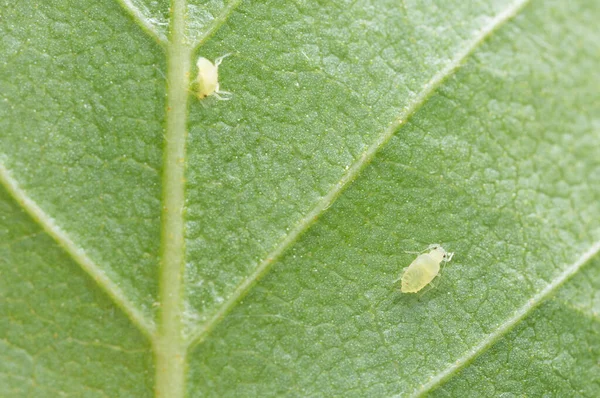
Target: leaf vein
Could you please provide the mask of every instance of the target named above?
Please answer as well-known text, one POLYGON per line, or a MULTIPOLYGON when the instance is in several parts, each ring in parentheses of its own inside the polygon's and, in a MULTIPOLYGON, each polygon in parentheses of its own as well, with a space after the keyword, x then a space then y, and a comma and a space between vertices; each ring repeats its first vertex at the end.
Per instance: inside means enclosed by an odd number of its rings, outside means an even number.
POLYGON ((196 51, 201 46, 226 22, 228 18, 242 2, 242 0, 232 0, 222 11, 214 20, 212 24, 198 39, 192 46, 195 49, 192 51, 196 51))
POLYGON ((242 280, 227 300, 223 302, 212 316, 190 333, 189 342, 189 348, 202 342, 222 319, 251 288, 271 267, 289 247, 293 245, 300 235, 310 228, 317 218, 325 212, 335 201, 345 189, 361 172, 404 124, 413 115, 425 104, 428 99, 443 82, 455 73, 469 56, 492 34, 504 24, 516 16, 531 0, 517 0, 504 10, 491 19, 490 23, 485 26, 453 57, 449 63, 424 84, 422 89, 405 108, 401 111, 399 116, 389 126, 348 169, 342 177, 326 195, 322 197, 310 211, 296 225, 290 232, 259 264, 252 273, 242 280))
POLYGON ((576 314, 585 318, 592 322, 600 324, 600 317, 597 312, 592 312, 585 308, 580 307, 565 301, 560 304, 565 308, 566 308, 576 313, 576 314))
POLYGON ((106 274, 93 260, 89 258, 83 249, 77 245, 61 227, 57 225, 54 219, 50 216, 32 199, 26 193, 12 176, 10 171, 0 162, 0 183, 14 199, 37 224, 80 266, 130 319, 142 333, 152 340, 155 329, 154 323, 138 310, 134 304, 128 300, 126 294, 106 274))
POLYGON ((546 299, 556 292, 563 284, 580 270, 583 266, 600 252, 600 241, 598 241, 572 264, 563 271, 548 285, 530 299, 494 331, 450 366, 438 373, 411 395, 414 397, 421 397, 436 387, 441 385, 450 377, 455 374, 477 357, 488 349, 513 328, 518 323, 528 315, 546 299))
POLYGON ((143 30, 156 40, 161 46, 165 46, 167 42, 166 36, 156 29, 155 25, 147 18, 139 8, 135 6, 131 0, 117 0, 126 11, 141 25, 143 30))

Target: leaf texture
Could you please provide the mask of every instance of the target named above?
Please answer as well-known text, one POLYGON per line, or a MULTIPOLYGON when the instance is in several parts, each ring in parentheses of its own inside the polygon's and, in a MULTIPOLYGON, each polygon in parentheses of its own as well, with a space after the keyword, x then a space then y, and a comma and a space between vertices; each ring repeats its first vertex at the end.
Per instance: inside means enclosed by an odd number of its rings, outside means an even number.
POLYGON ((422 396, 570 395, 596 397, 600 392, 599 266, 600 234, 600 78, 596 72, 600 56, 599 5, 592 1, 525 1, 421 2, 403 1, 305 2, 90 0, 33 2, 0 2, 0 171, 0 395, 17 396, 422 396), (418 295, 402 294, 392 282, 419 250, 437 242, 456 254, 432 288, 418 295), (234 93, 231 101, 196 100, 191 84, 197 55, 212 59, 229 53, 218 70, 221 88, 234 93))

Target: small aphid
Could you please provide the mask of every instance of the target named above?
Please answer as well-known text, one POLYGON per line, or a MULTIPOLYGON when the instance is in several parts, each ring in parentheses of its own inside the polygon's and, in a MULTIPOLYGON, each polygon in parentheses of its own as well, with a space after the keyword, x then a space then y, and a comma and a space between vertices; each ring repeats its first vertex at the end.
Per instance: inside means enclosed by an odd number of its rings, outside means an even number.
POLYGON ((429 253, 421 253, 404 271, 401 277, 401 292, 406 293, 416 293, 431 282, 438 274, 440 270, 440 266, 441 262, 449 262, 455 254, 446 252, 439 244, 432 244, 425 250, 429 253))
POLYGON ((210 60, 203 57, 199 57, 196 63, 198 70, 198 74, 195 81, 196 87, 196 94, 199 99, 203 99, 211 95, 220 100, 229 100, 229 98, 220 96, 223 95, 231 95, 229 92, 220 90, 218 79, 218 68, 224 58, 231 54, 227 54, 215 59, 214 65, 210 60))

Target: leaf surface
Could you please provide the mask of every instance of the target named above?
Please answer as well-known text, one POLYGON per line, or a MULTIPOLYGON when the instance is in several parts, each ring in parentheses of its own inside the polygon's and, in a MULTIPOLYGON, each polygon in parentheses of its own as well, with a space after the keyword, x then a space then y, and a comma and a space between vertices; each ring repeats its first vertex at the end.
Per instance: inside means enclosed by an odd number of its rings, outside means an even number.
POLYGON ((600 78, 596 72, 600 56, 599 6, 594 1, 492 1, 419 3, 390 1, 328 2, 250 2, 78 1, 3 2, 0 9, 0 49, 6 58, 0 65, 0 350, 0 393, 5 395, 150 396, 225 396, 326 395, 362 396, 419 395, 542 395, 550 390, 564 395, 599 396, 599 312, 600 188, 600 78), (456 254, 431 289, 418 295, 402 294, 392 282, 420 249, 437 242, 456 254), (197 100, 193 95, 194 60, 198 55, 211 59, 227 54, 218 72, 221 89, 233 92, 231 101, 197 100))

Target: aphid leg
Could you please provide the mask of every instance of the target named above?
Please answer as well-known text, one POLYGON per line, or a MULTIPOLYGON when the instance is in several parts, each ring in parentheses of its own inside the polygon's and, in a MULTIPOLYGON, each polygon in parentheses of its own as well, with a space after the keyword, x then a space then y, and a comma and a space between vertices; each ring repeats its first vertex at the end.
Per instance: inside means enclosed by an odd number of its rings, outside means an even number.
POLYGON ((430 283, 418 292, 417 293, 417 297, 418 295, 419 299, 425 294, 436 287, 437 286, 432 283, 430 281, 430 283))
POLYGON ((441 279, 441 274, 438 274, 434 280, 440 280, 440 281, 439 283, 434 283, 433 280, 426 286, 421 290, 418 292, 419 298, 423 295, 434 289, 436 289, 441 286, 441 282, 440 277, 441 279))
POLYGON ((433 281, 429 284, 434 288, 436 288, 440 286, 442 282, 443 271, 445 267, 445 263, 449 261, 454 253, 449 253, 450 255, 448 259, 444 259, 444 261, 442 261, 440 271, 439 270, 437 277, 434 279, 439 280, 439 283, 434 284, 433 281))
MULTIPOLYGON (((187 89, 188 93, 195 95, 193 96, 198 96, 196 91, 190 88, 187 89)), ((193 87, 193 83, 194 84, 193 82, 191 86, 193 87)))
MULTIPOLYGON (((202 100, 206 97, 203 97, 199 96, 197 92, 194 90, 190 89, 186 90, 191 94, 195 96, 198 100, 202 100)), ((203 108, 207 108, 207 104, 206 101, 200 101, 200 105, 201 104, 203 108)))
POLYGON ((233 53, 228 53, 215 59, 214 64, 215 66, 219 66, 224 58, 225 58, 231 55, 233 53))
POLYGON ((221 95, 218 94, 225 94, 226 92, 221 91, 219 92, 215 91, 212 95, 219 100, 223 101, 228 100, 232 99, 230 98, 226 97, 222 97, 221 95))
POLYGON ((399 277, 391 283, 394 284, 395 284, 402 279, 403 276, 405 271, 406 271, 406 267, 401 274, 400 277, 399 277))
POLYGON ((227 98, 226 96, 230 95, 234 95, 231 92, 220 90, 219 85, 219 83, 217 83, 215 89, 215 91, 211 94, 214 96, 219 100, 229 100, 232 98, 227 98), (225 98, 224 96, 220 96, 225 94, 225 98))

